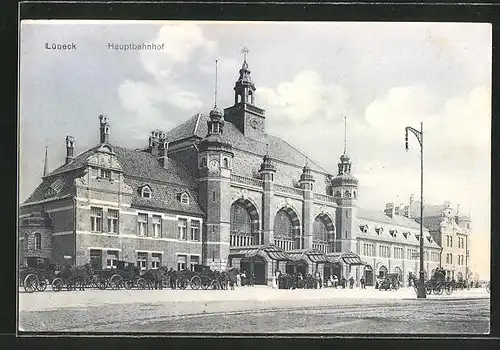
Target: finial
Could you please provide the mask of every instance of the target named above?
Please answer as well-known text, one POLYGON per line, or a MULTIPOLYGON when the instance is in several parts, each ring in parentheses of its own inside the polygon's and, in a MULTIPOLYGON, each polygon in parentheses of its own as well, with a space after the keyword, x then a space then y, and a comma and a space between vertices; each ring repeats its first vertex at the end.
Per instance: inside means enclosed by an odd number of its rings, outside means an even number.
POLYGON ((216 58, 215 65, 215 84, 214 101, 214 108, 218 107, 217 106, 217 75, 218 61, 216 58))
POLYGON ((346 152, 347 143, 346 138, 347 133, 346 128, 346 116, 344 116, 344 151, 343 153, 345 156, 346 152))
POLYGON ((269 156, 269 145, 270 144, 266 143, 266 156, 269 156))
POLYGON ((45 157, 44 162, 43 177, 45 177, 47 175, 48 171, 48 147, 46 144, 45 151, 45 157))

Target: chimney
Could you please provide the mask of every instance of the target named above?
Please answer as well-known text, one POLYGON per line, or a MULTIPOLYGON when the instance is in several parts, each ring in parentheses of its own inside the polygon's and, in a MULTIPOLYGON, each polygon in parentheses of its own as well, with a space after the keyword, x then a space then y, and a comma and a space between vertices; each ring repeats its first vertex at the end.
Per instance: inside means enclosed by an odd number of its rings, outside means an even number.
POLYGON ((400 215, 399 207, 397 206, 395 207, 394 208, 394 215, 400 215))
POLYGON ((67 135, 69 136, 66 136, 66 157, 65 164, 67 164, 71 162, 74 158, 74 138, 75 137, 67 135))
POLYGON ((384 211, 386 215, 392 218, 394 216, 395 212, 394 203, 387 203, 386 205, 386 209, 384 211))
POLYGON ((410 206, 409 205, 405 205, 407 206, 404 206, 404 213, 403 215, 408 218, 411 218, 410 210, 410 206))
POLYGON ((109 124, 106 115, 101 115, 99 116, 100 122, 100 142, 101 144, 105 143, 109 143, 109 124))
POLYGON ((163 138, 160 140, 159 147, 159 157, 158 157, 160 165, 164 168, 166 169, 168 166, 168 143, 165 138, 163 138))
POLYGON ((149 150, 152 156, 157 157, 159 156, 159 150, 161 141, 165 138, 165 133, 159 130, 155 130, 153 131, 152 131, 150 136, 149 139, 149 150))

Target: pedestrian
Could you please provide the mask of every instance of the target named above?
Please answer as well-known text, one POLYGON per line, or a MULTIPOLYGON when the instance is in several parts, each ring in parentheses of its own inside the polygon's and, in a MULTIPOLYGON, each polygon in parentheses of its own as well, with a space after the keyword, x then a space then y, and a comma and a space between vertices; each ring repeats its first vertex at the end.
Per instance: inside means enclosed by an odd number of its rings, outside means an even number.
POLYGON ((346 285, 346 281, 345 277, 342 277, 341 282, 342 289, 345 289, 346 285))
POLYGON ((172 269, 174 268, 170 267, 168 274, 170 278, 170 287, 172 290, 176 289, 176 272, 172 269))
POLYGON ((249 284, 250 286, 254 286, 255 279, 255 275, 253 271, 251 271, 250 274, 250 279, 249 284))
POLYGON ((334 288, 336 288, 337 289, 339 281, 338 277, 336 277, 338 276, 334 274, 333 276, 333 280, 334 288))
POLYGON ((274 289, 278 288, 278 281, 279 275, 279 271, 278 269, 273 277, 272 282, 272 288, 274 289))
POLYGON ((236 276, 236 285, 239 287, 241 287, 241 274, 238 272, 236 276))
POLYGON ((241 284, 242 286, 247 285, 247 277, 245 272, 243 269, 241 276, 241 284))
POLYGON ((349 280, 349 288, 352 289, 354 284, 354 278, 351 276, 349 280))
POLYGON ((365 280, 363 275, 360 280, 361 288, 364 289, 365 289, 365 280))

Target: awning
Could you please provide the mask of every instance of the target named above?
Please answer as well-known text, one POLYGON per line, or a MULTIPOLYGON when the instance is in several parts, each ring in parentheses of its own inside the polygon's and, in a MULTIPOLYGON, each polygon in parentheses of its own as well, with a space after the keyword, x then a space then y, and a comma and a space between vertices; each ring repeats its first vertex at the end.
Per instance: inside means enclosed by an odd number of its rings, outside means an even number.
POLYGON ((236 248, 231 248, 229 255, 234 258, 236 257, 243 258, 251 258, 258 255, 260 256, 267 255, 270 259, 279 261, 281 260, 286 261, 291 260, 284 250, 283 250, 277 246, 271 245, 261 245, 259 246, 251 246, 236 248))
POLYGON ((350 253, 345 253, 341 255, 342 260, 347 264, 352 265, 366 265, 365 262, 362 261, 358 255, 352 252, 348 252, 350 253))
POLYGON ((326 255, 326 256, 329 263, 340 264, 342 262, 340 254, 330 254, 326 255))
POLYGON ((328 259, 326 255, 322 252, 318 250, 298 250, 294 251, 288 252, 287 253, 291 260, 296 261, 303 260, 307 262, 320 263, 324 263, 328 262, 328 259))

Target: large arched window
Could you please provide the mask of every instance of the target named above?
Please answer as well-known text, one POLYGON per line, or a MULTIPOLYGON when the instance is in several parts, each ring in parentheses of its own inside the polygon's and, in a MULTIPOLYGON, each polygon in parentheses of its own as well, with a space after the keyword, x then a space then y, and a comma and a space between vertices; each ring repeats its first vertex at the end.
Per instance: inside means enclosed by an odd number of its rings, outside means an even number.
POLYGON ((246 246, 255 244, 254 239, 254 232, 252 232, 252 219, 250 214, 247 208, 240 202, 236 202, 231 205, 230 212, 230 231, 231 235, 230 244, 232 246, 246 246))
POLYGON ((316 217, 313 224, 313 241, 327 242, 328 238, 327 236, 328 232, 327 226, 323 219, 319 218, 321 217, 316 217))
POLYGON ((289 239, 293 239, 293 226, 291 217, 283 210, 279 210, 276 215, 274 221, 274 231, 275 237, 277 237, 289 239))
POLYGON ((42 245, 41 242, 41 234, 37 232, 34 235, 34 242, 35 248, 36 250, 40 250, 42 245))

